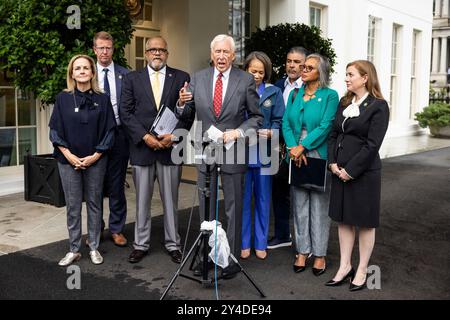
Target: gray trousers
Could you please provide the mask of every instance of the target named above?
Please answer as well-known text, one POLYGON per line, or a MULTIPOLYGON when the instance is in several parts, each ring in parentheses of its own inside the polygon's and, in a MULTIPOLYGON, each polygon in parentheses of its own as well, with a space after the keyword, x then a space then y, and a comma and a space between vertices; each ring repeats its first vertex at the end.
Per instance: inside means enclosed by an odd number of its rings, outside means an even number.
POLYGON ((58 167, 64 192, 67 212, 67 225, 69 234, 70 248, 71 253, 80 251, 82 231, 82 221, 81 214, 83 197, 86 202, 87 214, 87 222, 88 238, 90 250, 97 250, 100 239, 102 215, 102 204, 103 184, 106 168, 107 160, 107 156, 103 155, 94 165, 84 170, 75 170, 71 165, 58 163, 58 167))
MULTIPOLYGON (((221 177, 224 199, 225 213, 228 221, 226 231, 231 253, 236 257, 239 257, 241 248, 243 198, 244 188, 244 181, 245 173, 239 173, 229 174, 221 172, 221 177)), ((215 220, 217 192, 217 172, 215 168, 211 174, 210 189, 211 193, 210 198, 210 208, 209 221, 215 220)), ((204 221, 205 217, 204 195, 199 191, 199 202, 200 222, 204 221)), ((205 179, 206 175, 204 172, 198 171, 198 181, 199 189, 205 188, 205 179)))
POLYGON ((133 166, 133 178, 136 190, 136 217, 135 230, 134 249, 148 251, 150 246, 151 224, 151 201, 153 194, 154 185, 156 178, 158 181, 160 194, 163 206, 164 224, 165 247, 168 251, 181 250, 181 238, 178 232, 178 190, 181 178, 182 171, 181 166, 175 165, 164 165, 156 161, 153 165, 145 166, 133 166))
POLYGON ((330 178, 327 173, 327 185, 324 193, 291 186, 291 205, 294 218, 295 242, 297 252, 303 254, 307 254, 311 253, 315 256, 321 257, 326 256, 329 236, 330 220, 328 214, 330 191, 330 178))

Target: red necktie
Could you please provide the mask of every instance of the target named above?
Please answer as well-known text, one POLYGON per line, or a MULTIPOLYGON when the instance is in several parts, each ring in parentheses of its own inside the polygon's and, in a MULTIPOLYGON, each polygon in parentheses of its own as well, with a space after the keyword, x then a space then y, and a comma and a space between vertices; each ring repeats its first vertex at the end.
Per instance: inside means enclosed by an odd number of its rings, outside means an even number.
POLYGON ((213 102, 214 110, 216 117, 220 117, 219 116, 221 110, 222 102, 222 95, 223 87, 222 78, 223 74, 221 73, 219 73, 215 85, 214 95, 213 102))

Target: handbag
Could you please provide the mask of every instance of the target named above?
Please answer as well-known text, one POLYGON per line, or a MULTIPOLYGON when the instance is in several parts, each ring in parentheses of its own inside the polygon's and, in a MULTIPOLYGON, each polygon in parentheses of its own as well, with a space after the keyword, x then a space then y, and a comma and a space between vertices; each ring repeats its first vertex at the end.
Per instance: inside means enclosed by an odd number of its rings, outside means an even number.
POLYGON ((325 192, 326 187, 327 165, 327 160, 318 158, 306 157, 308 165, 303 164, 298 168, 292 160, 289 161, 289 184, 298 187, 309 190, 312 190, 320 192, 325 192))

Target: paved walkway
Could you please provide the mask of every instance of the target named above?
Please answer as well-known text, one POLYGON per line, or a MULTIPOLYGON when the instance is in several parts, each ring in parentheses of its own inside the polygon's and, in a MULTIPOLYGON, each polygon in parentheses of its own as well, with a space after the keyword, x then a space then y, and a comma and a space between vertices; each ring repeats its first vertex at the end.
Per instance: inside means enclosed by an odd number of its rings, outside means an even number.
MULTIPOLYGON (((66 223, 66 212, 65 207, 59 208, 49 205, 33 202, 24 201, 23 193, 19 193, 0 197, 0 255, 14 252, 50 243, 68 238, 66 223)), ((380 155, 384 158, 430 150, 450 147, 450 139, 437 139, 425 134, 419 136, 403 137, 386 139, 380 151, 380 155)), ((193 184, 182 183, 180 189, 179 209, 184 209, 192 206, 195 189, 193 184)), ((128 211, 127 224, 135 221, 135 192, 131 176, 128 175, 127 180, 131 187, 125 191, 128 203, 128 211)), ((156 187, 152 205, 152 216, 162 215, 162 204, 156 187)), ((195 180, 195 169, 188 167, 184 174, 186 179, 195 180)), ((86 212, 83 208, 83 230, 86 231, 86 212)), ((108 202, 105 198, 104 208, 108 207, 108 202)), ((108 216, 105 214, 105 222, 108 216)))

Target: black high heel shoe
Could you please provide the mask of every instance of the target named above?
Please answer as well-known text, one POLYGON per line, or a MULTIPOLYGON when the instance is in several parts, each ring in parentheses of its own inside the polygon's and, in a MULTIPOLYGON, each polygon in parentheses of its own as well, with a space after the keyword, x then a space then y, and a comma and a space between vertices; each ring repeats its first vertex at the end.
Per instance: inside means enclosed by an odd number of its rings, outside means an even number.
POLYGON ((330 286, 333 287, 342 285, 349 277, 351 282, 352 281, 355 275, 355 271, 352 267, 351 270, 340 280, 336 281, 332 279, 325 283, 326 286, 330 286))
MULTIPOLYGON (((306 264, 308 260, 310 257, 310 256, 309 254, 305 260, 305 265, 303 266, 299 266, 295 265, 295 263, 294 261, 293 268, 294 272, 297 273, 303 272, 306 268, 306 264)), ((297 260, 297 255, 296 258, 297 260)))
POLYGON ((319 276, 323 274, 324 272, 325 274, 326 268, 326 262, 325 260, 324 267, 320 269, 318 268, 314 268, 313 266, 312 271, 315 276, 319 276))
POLYGON ((361 290, 365 288, 366 287, 367 279, 367 275, 366 273, 366 277, 363 283, 364 284, 358 285, 356 285, 351 282, 350 281, 349 291, 352 291, 350 292, 361 290))

